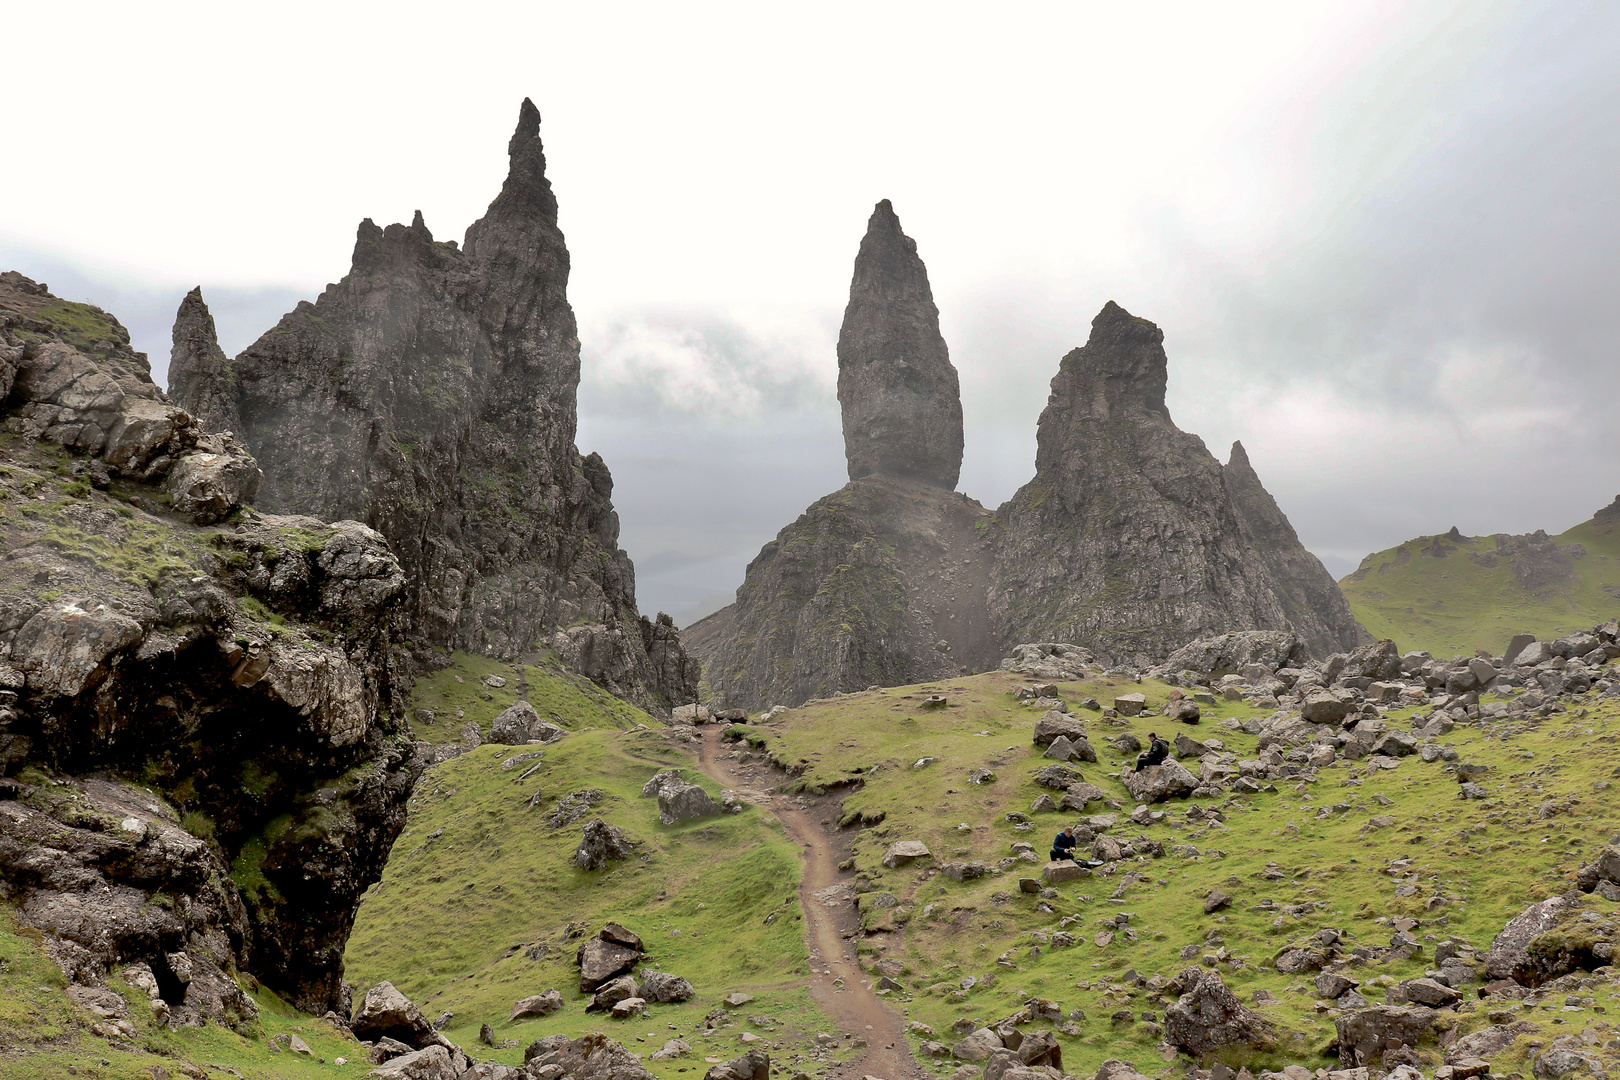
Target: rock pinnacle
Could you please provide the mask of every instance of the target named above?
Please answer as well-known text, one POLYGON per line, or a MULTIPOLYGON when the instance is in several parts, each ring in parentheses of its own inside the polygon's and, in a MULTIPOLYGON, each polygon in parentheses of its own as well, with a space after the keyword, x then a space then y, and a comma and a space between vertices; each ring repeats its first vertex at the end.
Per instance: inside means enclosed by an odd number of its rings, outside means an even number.
POLYGON ((839 364, 838 396, 841 404, 848 473, 852 480, 880 473, 954 490, 959 476, 963 446, 963 426, 958 376, 938 327, 938 312, 915 241, 905 235, 888 199, 875 207, 856 259, 851 288, 837 349, 839 364))

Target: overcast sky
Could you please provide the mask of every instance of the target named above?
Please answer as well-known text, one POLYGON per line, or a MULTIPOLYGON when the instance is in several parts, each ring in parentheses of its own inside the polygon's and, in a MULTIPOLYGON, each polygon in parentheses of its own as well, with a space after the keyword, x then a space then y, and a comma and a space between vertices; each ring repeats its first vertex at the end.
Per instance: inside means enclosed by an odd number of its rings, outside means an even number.
POLYGON ((1305 541, 1338 576, 1369 552, 1457 524, 1466 534, 1568 528, 1614 498, 1620 367, 1620 6, 1611 2, 1287 3, 837 4, 101 4, 20 6, 6 15, 10 96, 0 183, 0 262, 118 314, 164 379, 172 314, 185 290, 201 283, 231 353, 346 271, 358 220, 405 221, 419 208, 439 238, 458 238, 498 190, 519 101, 535 99, 574 266, 571 289, 584 349, 580 445, 607 458, 643 608, 691 616, 727 600, 759 545, 844 479, 833 352, 855 252, 873 202, 889 197, 927 264, 963 389, 967 447, 960 489, 994 507, 1032 475, 1036 420, 1062 353, 1084 342, 1091 318, 1109 298, 1166 329, 1172 416, 1223 460, 1237 438, 1305 541))

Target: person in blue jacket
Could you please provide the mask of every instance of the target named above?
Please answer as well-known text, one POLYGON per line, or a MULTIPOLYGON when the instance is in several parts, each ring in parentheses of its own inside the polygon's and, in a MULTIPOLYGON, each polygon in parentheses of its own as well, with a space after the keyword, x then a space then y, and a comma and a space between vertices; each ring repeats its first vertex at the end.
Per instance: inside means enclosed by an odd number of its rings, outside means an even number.
POLYGON ((1077 840, 1072 826, 1067 827, 1054 838, 1049 856, 1050 861, 1074 860, 1074 850, 1077 844, 1077 840))

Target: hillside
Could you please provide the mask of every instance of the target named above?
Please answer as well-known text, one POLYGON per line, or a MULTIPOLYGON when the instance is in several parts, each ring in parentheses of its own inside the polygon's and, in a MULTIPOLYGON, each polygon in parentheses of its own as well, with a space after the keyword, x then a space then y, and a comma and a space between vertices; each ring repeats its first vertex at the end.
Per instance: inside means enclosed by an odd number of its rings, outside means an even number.
POLYGON ((1359 568, 1339 582, 1356 618, 1375 638, 1392 638, 1403 651, 1420 650, 1439 656, 1472 655, 1477 648, 1497 656, 1512 636, 1523 632, 1548 639, 1620 614, 1620 516, 1601 512, 1593 518, 1551 538, 1544 533, 1466 537, 1457 532, 1418 538, 1364 558, 1359 568))

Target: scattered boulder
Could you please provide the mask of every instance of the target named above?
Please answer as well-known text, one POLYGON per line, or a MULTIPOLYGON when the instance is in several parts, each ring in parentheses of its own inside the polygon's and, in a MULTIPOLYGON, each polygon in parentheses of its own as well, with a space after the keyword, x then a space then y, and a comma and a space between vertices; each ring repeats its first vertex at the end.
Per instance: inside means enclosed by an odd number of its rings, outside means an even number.
POLYGON ((410 1047, 419 1048, 435 1043, 435 1034, 430 1023, 414 1004, 390 982, 384 981, 367 990, 350 1024, 351 1029, 357 1039, 370 1042, 390 1037, 410 1047))
POLYGON ((974 1062, 982 1062, 989 1058, 994 1052, 1005 1048, 1001 1036, 989 1028, 979 1028, 969 1033, 951 1047, 951 1055, 960 1060, 974 1062))
POLYGON ((1385 1005, 1359 1010, 1340 1017, 1336 1020, 1337 1040, 1341 1064, 1347 1068, 1381 1066, 1385 1051, 1403 1046, 1415 1047, 1432 1027, 1437 1017, 1435 1010, 1421 1006, 1391 1006, 1385 1005))
POLYGON ((657 793, 661 823, 670 826, 686 821, 721 813, 721 807, 709 793, 698 785, 677 778, 673 781, 664 783, 657 793))
POLYGON ((888 849, 882 861, 886 868, 895 869, 909 864, 918 858, 932 858, 932 854, 923 842, 911 840, 893 842, 888 849))
POLYGON ((1114 700, 1113 706, 1120 715, 1127 716, 1138 716, 1146 709, 1146 697, 1141 693, 1130 693, 1118 696, 1114 700))
POLYGON ((1274 1046, 1274 1031, 1268 1022, 1244 1006, 1213 970, 1195 966, 1187 968, 1166 987, 1166 991, 1180 996, 1165 1009, 1165 1040, 1197 1058, 1221 1047, 1236 1046, 1263 1049, 1274 1046))
POLYGON ((566 730, 551 721, 542 719, 527 700, 519 700, 500 713, 493 719, 488 742, 508 745, 521 745, 533 742, 551 743, 559 740, 566 734, 566 730))
POLYGON ((672 974, 654 971, 643 972, 636 991, 636 996, 656 1003, 676 1003, 688 1000, 694 996, 695 990, 687 979, 672 974))
POLYGON ((561 1010, 564 1004, 560 991, 553 988, 542 993, 522 999, 515 1003, 509 1017, 509 1022, 544 1017, 561 1010))
POLYGON ((1522 985, 1535 986, 1572 969, 1567 967, 1563 971, 1551 970, 1546 957, 1533 955, 1532 944, 1537 938, 1551 930, 1579 907, 1578 894, 1567 894, 1548 898, 1531 905, 1508 922, 1493 940, 1486 958, 1486 975, 1493 979, 1510 979, 1522 985))
POLYGON ((1409 1002, 1434 1008, 1449 1007, 1460 1000, 1461 994, 1451 987, 1429 978, 1420 978, 1405 981, 1399 985, 1405 999, 1409 1002))
POLYGON ((713 1066, 704 1075, 704 1080, 770 1080, 770 1060, 766 1050, 756 1048, 739 1057, 713 1066))
POLYGON ((423 1049, 389 1059, 366 1075, 374 1080, 458 1080, 464 1070, 455 1062, 452 1052, 440 1045, 432 1045, 423 1049))
POLYGON ((600 1033, 593 1033, 574 1040, 560 1041, 556 1036, 537 1041, 525 1051, 524 1063, 531 1076, 543 1076, 547 1066, 556 1065, 562 1071, 550 1074, 554 1077, 567 1077, 571 1080, 657 1080, 653 1075, 641 1067, 639 1059, 622 1045, 600 1033))
POLYGON ((622 1001, 637 997, 637 983, 633 976, 626 975, 611 979, 599 987, 586 1007, 586 1011, 608 1011, 622 1001))
POLYGON ((580 946, 576 954, 576 964, 580 969, 580 992, 592 993, 612 979, 628 974, 643 957, 644 952, 640 938, 616 923, 608 923, 598 935, 580 946))
POLYGON ((579 869, 588 871, 608 868, 611 862, 623 860, 630 857, 637 842, 622 830, 596 817, 583 827, 582 838, 574 857, 575 864, 579 869))
POLYGON ((1186 797, 1199 787, 1199 779, 1176 761, 1167 761, 1157 765, 1152 765, 1142 770, 1128 770, 1122 773, 1121 780, 1133 798, 1139 803, 1157 803, 1173 797, 1186 797))
POLYGON ((1033 742, 1039 747, 1048 747, 1057 737, 1065 737, 1073 741, 1085 741, 1087 730, 1083 722, 1070 715, 1055 709, 1047 712, 1037 721, 1033 735, 1033 742))

